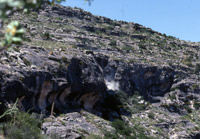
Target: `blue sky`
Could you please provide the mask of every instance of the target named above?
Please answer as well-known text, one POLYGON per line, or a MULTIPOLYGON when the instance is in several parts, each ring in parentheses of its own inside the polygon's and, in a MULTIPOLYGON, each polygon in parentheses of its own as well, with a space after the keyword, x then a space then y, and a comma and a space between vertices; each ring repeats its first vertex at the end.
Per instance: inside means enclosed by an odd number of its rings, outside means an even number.
POLYGON ((174 36, 183 40, 188 40, 193 41, 200 42, 200 0, 93 0, 91 7, 83 0, 67 0, 66 2, 62 3, 62 5, 74 7, 78 7, 90 12, 95 15, 99 15, 111 18, 111 19, 122 20, 141 24, 154 30, 159 32, 174 36))

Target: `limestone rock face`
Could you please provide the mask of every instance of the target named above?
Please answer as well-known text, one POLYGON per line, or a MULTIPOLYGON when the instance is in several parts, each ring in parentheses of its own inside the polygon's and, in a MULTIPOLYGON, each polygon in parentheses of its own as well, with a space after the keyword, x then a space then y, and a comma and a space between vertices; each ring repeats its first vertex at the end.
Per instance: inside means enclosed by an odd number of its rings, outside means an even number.
MULTIPOLYGON (((87 110, 92 111, 96 103, 100 101, 104 101, 108 95, 107 90, 117 91, 121 90, 129 95, 133 95, 136 90, 140 92, 146 100, 152 101, 157 96, 163 96, 170 90, 173 80, 175 72, 169 67, 144 66, 140 64, 129 64, 122 62, 102 58, 102 55, 96 54, 94 55, 96 56, 84 54, 80 57, 73 56, 68 62, 62 60, 67 59, 67 55, 61 57, 58 55, 49 55, 47 50, 41 50, 38 48, 24 47, 17 57, 17 63, 22 62, 25 58, 29 62, 30 66, 26 66, 24 62, 11 68, 7 64, 7 71, 4 65, 1 66, 1 75, 2 79, 1 86, 1 99, 5 102, 15 102, 18 97, 20 108, 25 111, 31 109, 37 111, 43 111, 51 107, 53 101, 57 110, 62 112, 68 109, 74 105, 77 105, 87 110), (37 53, 32 51, 37 49, 37 53), (23 54, 24 50, 27 54, 23 54), (11 71, 14 70, 14 75, 11 71)), ((12 65, 12 62, 8 63, 12 65)), ((6 52, 10 54, 11 52, 6 52)))
MULTIPOLYGON (((92 109, 95 104, 98 100, 102 98, 106 90, 106 86, 104 82, 103 72, 101 70, 98 64, 94 60, 85 57, 85 59, 79 58, 72 58, 70 63, 64 63, 60 57, 54 56, 54 59, 57 59, 59 61, 53 61, 52 58, 46 58, 38 53, 36 60, 35 57, 37 55, 32 56, 31 49, 25 48, 28 54, 24 57, 31 63, 29 64, 36 66, 33 68, 30 66, 28 70, 26 66, 21 66, 19 69, 15 68, 15 74, 7 74, 3 71, 1 75, 3 76, 1 84, 2 87, 1 90, 2 91, 1 96, 2 100, 6 102, 15 102, 18 97, 19 99, 20 107, 25 111, 32 108, 38 111, 43 111, 48 107, 54 102, 60 111, 62 111, 61 107, 69 107, 76 104, 82 106, 87 109, 92 109), (7 75, 12 76, 12 78, 6 78, 7 75), (61 62, 62 66, 59 62, 61 62), (34 59, 33 61, 30 60, 34 59)), ((24 59, 20 53, 18 59, 24 59)), ((48 55, 48 50, 44 52, 48 55)), ((6 68, 2 67, 2 71, 6 68)), ((7 73, 9 70, 7 68, 7 73)), ((12 72, 11 68, 10 72, 12 72)))
MULTIPOLYGON (((73 8, 56 5, 52 6, 46 5, 43 9, 37 12, 32 12, 29 16, 21 14, 17 16, 12 16, 11 19, 20 20, 26 29, 25 40, 23 45, 14 47, 13 51, 2 51, 0 57, 0 115, 4 112, 9 105, 18 101, 17 105, 20 110, 32 113, 45 114, 45 120, 41 128, 44 134, 50 137, 67 138, 79 138, 93 134, 103 136, 107 127, 109 132, 117 134, 117 130, 106 120, 113 121, 116 119, 121 119, 129 126, 136 129, 135 126, 140 125, 145 131, 144 133, 156 138, 199 138, 200 124, 200 78, 199 74, 200 70, 199 56, 200 44, 196 43, 183 41, 176 38, 159 33, 136 23, 129 23, 121 21, 116 21, 100 16, 96 16, 77 8, 73 8)), ((118 137, 125 137, 120 132, 118 137)))

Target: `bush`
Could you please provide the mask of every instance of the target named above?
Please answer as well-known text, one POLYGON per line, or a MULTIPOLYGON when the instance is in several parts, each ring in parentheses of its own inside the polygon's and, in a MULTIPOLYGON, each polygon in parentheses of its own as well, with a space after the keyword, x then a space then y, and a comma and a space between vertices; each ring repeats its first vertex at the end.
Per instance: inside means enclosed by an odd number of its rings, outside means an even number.
POLYGON ((128 111, 132 113, 137 113, 142 111, 146 109, 147 109, 147 108, 149 105, 140 94, 138 91, 135 91, 133 95, 129 95, 126 93, 120 90, 120 91, 117 92, 117 96, 116 96, 119 100, 123 108, 128 111), (143 103, 140 102, 143 101, 143 103))
POLYGON ((87 139, 102 139, 102 137, 98 135, 90 134, 92 135, 90 135, 84 138, 87 139))
POLYGON ((132 130, 129 126, 128 126, 121 120, 114 120, 116 121, 112 122, 112 126, 116 129, 116 132, 122 135, 127 136, 131 136, 132 130))
POLYGON ((148 113, 148 117, 152 119, 155 119, 155 115, 152 111, 148 113))
POLYGON ((116 139, 121 138, 122 135, 123 138, 130 139, 135 139, 139 138, 140 139, 140 138, 142 139, 146 139, 150 138, 145 135, 145 131, 144 128, 140 127, 141 126, 136 125, 132 127, 131 127, 123 121, 121 120, 114 120, 116 121, 112 122, 112 127, 114 127, 116 131, 114 132, 116 133, 112 133, 106 132, 105 135, 105 139, 116 139))
POLYGON ((200 63, 197 63, 195 69, 195 73, 199 73, 200 71, 200 63))
POLYGON ((130 46, 122 46, 122 48, 121 49, 127 52, 133 51, 133 48, 130 46))
POLYGON ((116 46, 117 45, 117 41, 115 40, 111 40, 109 45, 114 46, 116 46))
POLYGON ((23 112, 18 112, 12 117, 11 121, 8 122, 4 124, 3 129, 3 134, 4 134, 6 138, 13 139, 26 139, 31 137, 31 139, 39 139, 43 138, 42 134, 41 133, 40 127, 41 123, 40 121, 31 117, 30 114, 23 112))
POLYGON ((185 57, 182 62, 184 62, 182 63, 190 67, 192 66, 192 62, 193 58, 190 56, 186 57, 185 57))
POLYGON ((50 34, 47 32, 43 32, 45 33, 41 34, 42 39, 47 40, 51 39, 50 38, 50 34))

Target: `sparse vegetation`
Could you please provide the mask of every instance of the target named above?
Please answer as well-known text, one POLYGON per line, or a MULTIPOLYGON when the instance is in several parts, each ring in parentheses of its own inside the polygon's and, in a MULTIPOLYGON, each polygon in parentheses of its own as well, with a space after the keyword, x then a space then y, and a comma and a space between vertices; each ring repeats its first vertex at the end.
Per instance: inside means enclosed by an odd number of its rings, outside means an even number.
POLYGON ((199 73, 200 71, 200 63, 197 63, 195 67, 195 73, 199 73))
POLYGON ((5 123, 4 124, 2 128, 4 136, 7 138, 12 139, 26 139, 32 137, 30 138, 37 139, 43 139, 44 137, 41 133, 40 127, 41 123, 41 120, 33 118, 27 113, 21 112, 16 112, 11 118, 11 120, 5 123))
POLYGON ((192 66, 192 59, 194 59, 190 56, 188 56, 184 58, 182 62, 184 62, 182 63, 190 67, 192 66))
POLYGON ((0 119, 4 118, 5 119, 3 123, 0 123, 0 136, 2 133, 4 137, 5 135, 5 138, 12 139, 26 139, 32 137, 30 138, 37 139, 43 139, 44 137, 41 133, 41 128, 40 130, 42 120, 40 119, 33 118, 29 113, 19 111, 16 106, 18 101, 16 101, 16 103, 11 107, 7 110, 5 111, 3 115, 0 116, 0 119))
POLYGON ((137 113, 142 111, 146 109, 149 105, 149 103, 145 101, 141 95, 140 95, 138 91, 135 91, 134 95, 130 96, 125 93, 126 92, 120 91, 117 93, 118 100, 119 99, 122 104, 123 105, 120 107, 125 107, 123 108, 131 112, 132 113, 137 113))
POLYGON ((41 36, 43 39, 48 40, 50 39, 50 34, 48 32, 44 32, 41 36))
POLYGON ((148 117, 152 119, 156 118, 155 117, 155 115, 152 111, 148 113, 148 117))
POLYGON ((114 139, 116 138, 120 138, 120 136, 121 136, 128 139, 135 139, 139 138, 143 139, 147 139, 151 138, 146 135, 145 134, 145 130, 141 127, 139 125, 135 125, 132 127, 131 127, 123 121, 121 120, 114 120, 116 121, 112 122, 112 128, 113 126, 116 130, 116 132, 112 134, 107 133, 106 135, 105 133, 105 138, 110 138, 114 139))
POLYGON ((111 46, 116 46, 117 45, 117 41, 115 40, 111 40, 110 43, 111 46))
MULTIPOLYGON (((84 115, 87 122, 92 124, 96 128, 100 130, 100 135, 90 134, 85 130, 74 130, 84 138, 85 135, 90 135, 85 139, 117 139, 123 138, 127 139, 142 138, 152 138, 146 135, 152 135, 156 138, 167 138, 173 132, 178 136, 183 133, 189 135, 194 131, 200 131, 199 114, 200 104, 198 96, 199 94, 199 74, 200 70, 199 57, 199 43, 195 43, 178 40, 177 38, 156 32, 134 23, 129 23, 121 21, 115 21, 102 17, 94 17, 78 8, 65 10, 62 6, 54 5, 49 11, 31 12, 29 16, 19 13, 19 16, 10 16, 11 21, 17 18, 21 23, 15 22, 7 31, 11 40, 9 43, 10 47, 14 42, 23 42, 24 46, 14 48, 12 53, 8 52, 2 53, 1 64, 7 68, 13 68, 14 70, 7 74, 10 70, 5 70, 6 74, 0 75, 0 79, 14 77, 16 73, 24 84, 24 71, 31 70, 35 72, 41 72, 38 77, 42 76, 44 70, 51 73, 53 79, 52 88, 60 88, 58 96, 54 90, 49 93, 55 95, 59 100, 57 101, 63 101, 63 95, 60 95, 67 85, 69 87, 73 81, 67 81, 70 77, 69 72, 65 73, 65 70, 69 67, 76 72, 76 65, 74 70, 69 61, 74 58, 80 58, 82 54, 86 57, 81 60, 78 68, 88 67, 84 60, 90 58, 91 63, 95 64, 95 69, 100 70, 103 78, 96 78, 90 70, 80 69, 80 73, 88 71, 81 79, 88 75, 98 81, 104 80, 104 74, 108 71, 110 78, 119 82, 119 89, 123 89, 126 91, 114 90, 108 95, 106 89, 101 92, 99 99, 92 109, 89 105, 93 100, 86 101, 82 94, 74 99, 74 101, 82 100, 76 104, 76 102, 70 103, 70 108, 75 107, 79 109, 81 104, 81 108, 89 107, 88 113, 81 113, 80 117, 84 115), (44 58, 52 61, 44 65, 41 61, 41 67, 34 65, 37 61, 32 62, 31 55, 38 52, 38 58, 41 50, 44 58), (144 67, 145 70, 149 70, 148 67, 155 67, 159 69, 153 76, 150 72, 144 80, 139 75, 145 71, 137 71, 138 67, 144 67), (153 104, 143 99, 142 95, 146 96, 156 102, 153 104), (167 72, 171 72, 171 70, 162 72, 166 67, 172 69, 172 76, 168 78, 167 72), (30 47, 35 53, 27 52, 26 46, 30 47), (181 132, 182 128, 189 126, 196 126, 190 129, 186 129, 181 132), (126 70, 131 64, 130 74, 126 75, 126 70), (21 24, 27 28, 25 34, 21 24), (23 71, 17 70, 17 68, 26 69, 23 71), (75 17, 76 12, 81 16, 75 17), (132 73, 138 74, 132 77, 132 73), (53 67, 49 66, 53 62, 53 67), (112 66, 109 65, 112 60, 112 66), (27 36, 28 40, 24 40, 27 36), (102 54, 102 58, 98 55, 102 54), (16 69, 13 65, 17 65, 16 69), (124 76, 128 78, 124 80, 124 76), (160 84, 159 80, 162 80, 160 84), (135 91, 140 90, 141 92, 135 91)), ((37 139, 44 138, 41 134, 41 120, 33 118, 31 114, 17 111, 12 112, 8 111, 10 116, 7 117, 5 123, 0 123, 0 137, 21 139, 26 138, 30 138, 30 135, 37 139)), ((55 118, 62 126, 66 126, 64 120, 73 120, 75 119, 66 118, 64 113, 55 118)), ((91 79, 81 80, 81 90, 85 91, 84 85, 91 79)), ((41 87, 36 90, 32 86, 36 81, 30 85, 30 94, 32 90, 39 92, 41 87)), ((56 112, 60 113, 65 107, 65 106, 60 109, 56 103, 56 112)), ((51 103, 53 97, 48 95, 47 104, 51 103)), ((4 32, 0 31, 0 39, 4 39, 4 32)), ((61 138, 56 134, 52 134, 50 138, 61 138)), ((69 95, 72 99, 79 91, 69 95)), ((5 85, 0 83, 0 89, 5 85)), ((41 89, 50 89, 45 86, 41 89)), ((7 20, 4 26, 10 22, 7 20)), ((82 121, 78 118, 74 120, 82 121)), ((90 67, 92 71, 94 67, 90 67)), ((79 78, 78 80, 73 82, 79 82, 79 78)), ((0 96, 4 95, 5 91, 0 96)))

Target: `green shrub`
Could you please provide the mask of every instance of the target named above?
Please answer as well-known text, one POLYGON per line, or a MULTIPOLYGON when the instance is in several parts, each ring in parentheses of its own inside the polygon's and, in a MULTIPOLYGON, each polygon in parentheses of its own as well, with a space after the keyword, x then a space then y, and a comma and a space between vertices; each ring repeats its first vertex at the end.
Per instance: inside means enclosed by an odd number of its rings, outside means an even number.
POLYGON ((196 101, 194 103, 194 107, 197 111, 198 110, 200 109, 200 102, 196 101))
POLYGON ((190 67, 192 66, 192 59, 194 59, 190 56, 186 57, 185 57, 182 62, 184 62, 182 63, 190 67))
POLYGON ((117 44, 117 41, 115 40, 111 40, 109 44, 109 45, 114 46, 118 45, 117 44))
POLYGON ((116 130, 116 132, 122 135, 126 136, 130 136, 132 132, 131 128, 125 124, 122 120, 114 120, 116 121, 112 122, 112 128, 113 126, 116 130))
POLYGON ((119 139, 118 135, 115 133, 107 132, 104 134, 104 138, 102 139, 119 139))
POLYGON ((192 108, 188 105, 183 105, 184 109, 189 113, 193 112, 192 111, 192 108))
POLYGON ((149 103, 145 102, 144 98, 142 97, 138 91, 135 91, 133 95, 129 95, 126 93, 120 90, 117 93, 116 98, 118 98, 121 104, 121 108, 122 107, 128 111, 132 113, 137 113, 142 111, 146 109, 147 109, 147 108, 149 105, 149 103), (140 102, 143 101, 143 103, 140 102))
POLYGON ((139 48, 146 50, 147 48, 146 49, 147 45, 146 47, 146 41, 145 40, 141 40, 138 45, 139 45, 139 48))
MULTIPOLYGON (((176 95, 174 94, 172 94, 169 96, 170 100, 175 100, 176 99, 176 95)), ((173 90, 172 89, 172 91, 173 91, 173 90)))
POLYGON ((50 38, 50 34, 47 32, 45 32, 41 34, 42 39, 49 40, 50 38))
POLYGON ((43 137, 41 133, 40 127, 41 123, 40 121, 31 117, 30 114, 23 112, 18 112, 12 117, 11 121, 8 122, 4 124, 3 128, 3 132, 6 138, 11 139, 26 139, 31 137, 33 139, 42 139, 43 137))
POLYGON ((195 73, 199 73, 200 71, 200 63, 197 63, 195 69, 195 73))
POLYGON ((133 51, 133 48, 130 46, 122 46, 122 48, 121 49, 127 52, 132 51, 133 51))
POLYGON ((106 132, 105 135, 105 139, 118 139, 122 137, 128 139, 138 139, 136 138, 142 139, 146 139, 150 138, 145 135, 145 129, 140 126, 136 125, 135 125, 132 127, 131 127, 123 121, 121 120, 114 120, 116 121, 112 122, 112 127, 115 128, 116 131, 113 133, 106 132))
POLYGON ((148 113, 148 117, 152 119, 156 118, 155 117, 155 115, 152 111, 148 113))
POLYGON ((102 137, 98 135, 91 134, 88 136, 84 138, 86 139, 102 139, 102 137))

